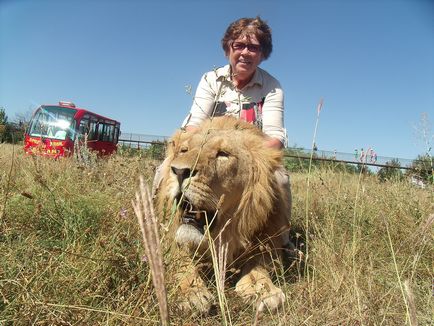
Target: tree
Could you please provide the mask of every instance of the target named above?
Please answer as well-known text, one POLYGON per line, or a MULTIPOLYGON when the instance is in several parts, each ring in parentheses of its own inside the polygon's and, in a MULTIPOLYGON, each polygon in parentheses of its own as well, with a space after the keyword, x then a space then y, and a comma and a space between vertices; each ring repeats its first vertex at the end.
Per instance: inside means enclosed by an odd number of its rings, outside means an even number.
POLYGON ((431 123, 427 113, 422 113, 419 123, 415 128, 416 133, 418 137, 423 143, 425 147, 425 154, 418 156, 415 161, 412 162, 412 166, 414 169, 412 173, 417 176, 424 181, 429 183, 434 184, 434 158, 432 154, 433 147, 434 135, 432 131, 431 123))
POLYGON ((7 119, 8 119, 6 115, 5 109, 2 107, 0 107, 0 123, 1 125, 5 125, 7 123, 7 119))
POLYGON ((17 143, 23 140, 24 136, 24 132, 28 122, 28 120, 26 124, 20 120, 19 122, 9 122, 4 108, 0 106, 0 142, 17 143))
POLYGON ((5 109, 2 107, 0 107, 0 143, 5 141, 7 137, 8 129, 8 124, 7 122, 8 118, 6 114, 5 109))
POLYGON ((383 182, 388 180, 399 181, 403 179, 403 174, 400 168, 401 166, 398 159, 393 159, 390 161, 386 162, 386 167, 381 167, 377 174, 378 178, 383 182))
POLYGON ((407 174, 411 176, 416 176, 424 182, 433 184, 434 183, 434 179, 433 172, 434 167, 433 165, 434 157, 431 156, 427 154, 423 154, 425 155, 418 155, 418 157, 412 162, 410 166, 413 169, 407 174))
POLYGON ((14 124, 22 130, 24 131, 26 129, 30 122, 33 115, 33 109, 29 108, 26 112, 22 112, 16 113, 14 120, 14 124))
POLYGON ((154 142, 147 148, 146 152, 151 158, 160 160, 164 159, 165 153, 165 143, 159 142, 154 142))

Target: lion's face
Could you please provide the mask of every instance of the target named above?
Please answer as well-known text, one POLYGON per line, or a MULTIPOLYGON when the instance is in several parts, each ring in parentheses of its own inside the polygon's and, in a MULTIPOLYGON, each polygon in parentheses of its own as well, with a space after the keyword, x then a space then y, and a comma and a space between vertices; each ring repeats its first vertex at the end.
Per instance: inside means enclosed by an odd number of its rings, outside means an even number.
POLYGON ((262 146, 265 140, 263 134, 254 127, 232 118, 225 117, 216 119, 203 125, 200 130, 192 133, 180 131, 173 136, 170 145, 168 157, 169 163, 164 172, 164 180, 161 192, 170 201, 179 203, 177 220, 179 224, 176 237, 177 243, 192 242, 197 245, 201 240, 205 230, 209 227, 211 234, 215 236, 225 227, 232 233, 241 234, 247 237, 262 227, 273 207, 276 185, 273 173, 280 163, 280 152, 262 146))
POLYGON ((188 140, 183 142, 179 151, 170 164, 170 192, 178 201, 182 199, 182 223, 195 226, 202 234, 205 227, 210 225, 214 228, 224 220, 216 218, 233 212, 242 195, 246 178, 250 170, 247 164, 246 156, 240 145, 235 140, 230 144, 227 130, 220 132, 211 132, 210 137, 204 142, 203 134, 199 133, 190 136, 188 140))

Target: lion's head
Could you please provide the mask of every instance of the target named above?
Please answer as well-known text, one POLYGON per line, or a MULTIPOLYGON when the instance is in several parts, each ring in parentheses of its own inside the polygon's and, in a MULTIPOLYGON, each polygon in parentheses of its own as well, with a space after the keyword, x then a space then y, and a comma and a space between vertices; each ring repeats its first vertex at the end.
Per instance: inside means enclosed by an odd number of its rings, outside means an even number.
POLYGON ((177 214, 175 218, 176 240, 180 245, 189 244, 197 247, 201 242, 206 229, 210 230, 211 237, 215 239, 221 233, 222 240, 231 244, 228 262, 241 255, 253 243, 272 242, 272 246, 281 246, 283 240, 281 234, 288 228, 290 209, 288 190, 281 187, 275 178, 275 172, 282 164, 281 152, 264 146, 266 136, 254 126, 231 117, 220 117, 203 123, 196 132, 177 131, 169 143, 168 154, 162 171, 163 177, 157 201, 160 212, 177 203, 177 214))

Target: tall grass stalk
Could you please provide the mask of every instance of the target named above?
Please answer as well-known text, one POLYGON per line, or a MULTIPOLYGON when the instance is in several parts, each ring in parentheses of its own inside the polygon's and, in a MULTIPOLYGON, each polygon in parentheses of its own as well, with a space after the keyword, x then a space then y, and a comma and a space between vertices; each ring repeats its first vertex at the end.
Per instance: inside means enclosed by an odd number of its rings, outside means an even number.
MULTIPOLYGON (((211 236, 210 229, 210 225, 206 216, 206 222, 207 228, 206 235, 208 240, 208 244, 211 254, 213 264, 213 268, 216 282, 217 296, 218 296, 219 306, 222 316, 224 326, 232 325, 229 306, 228 308, 225 292, 225 280, 228 246, 227 242, 222 244, 221 234, 232 220, 228 220, 220 232, 217 238, 218 245, 218 249, 216 249, 215 242, 211 236)), ((215 214, 218 215, 218 209, 215 214)))
POLYGON ((392 257, 397 279, 401 292, 403 300, 405 305, 407 317, 407 320, 410 324, 412 326, 411 321, 410 310, 409 305, 405 292, 403 282, 402 282, 397 262, 395 252, 393 245, 392 239, 390 234, 389 225, 388 221, 384 218, 388 241, 389 246, 392 257))
POLYGON ((413 326, 417 326, 418 324, 417 319, 417 315, 415 301, 414 294, 412 290, 410 285, 410 281, 408 279, 404 281, 404 288, 407 299, 409 310, 409 317, 410 325, 413 326))
MULTIPOLYGON (((416 231, 416 237, 418 237, 420 244, 421 242, 424 246, 425 242, 427 242, 427 238, 430 234, 430 232, 433 228, 432 229, 434 222, 434 214, 430 214, 425 222, 420 225, 418 231, 417 233, 416 231)), ((417 266, 419 262, 422 257, 422 250, 420 250, 416 252, 416 253, 412 263, 413 267, 411 273, 410 281, 411 279, 412 281, 414 277, 417 270, 417 266)), ((434 290, 434 277, 433 279, 433 292, 434 290)), ((434 296, 434 291, 433 293, 433 298, 434 296)))
POLYGON ((9 194, 11 181, 14 168, 15 154, 15 145, 12 145, 11 158, 10 162, 10 167, 7 179, 6 187, 4 191, 4 198, 1 216, 0 217, 0 232, 2 228, 2 227, 6 212, 6 207, 9 194))
POLYGON ((108 315, 112 315, 118 317, 124 317, 130 319, 135 319, 148 322, 155 323, 157 321, 153 319, 134 316, 129 315, 107 310, 93 308, 91 307, 73 305, 57 304, 46 302, 35 301, 34 304, 44 306, 58 308, 65 308, 73 310, 84 311, 88 311, 94 313, 100 313, 108 315))
POLYGON ((363 173, 365 166, 362 161, 362 167, 358 176, 358 179, 354 204, 353 212, 352 231, 352 240, 351 251, 352 257, 351 257, 354 287, 354 290, 356 294, 358 312, 360 321, 363 325, 362 316, 362 310, 358 283, 357 278, 357 274, 356 261, 358 238, 359 226, 359 222, 357 216, 357 210, 359 202, 360 194, 360 190, 362 186, 363 173))
POLYGON ((138 220, 143 238, 145 253, 151 269, 153 283, 155 288, 158 302, 162 325, 167 326, 170 324, 169 319, 167 296, 167 292, 165 286, 164 273, 164 269, 158 232, 158 222, 153 209, 151 195, 147 186, 145 184, 142 175, 140 178, 140 186, 139 190, 136 194, 136 201, 132 203, 136 215, 138 220))
POLYGON ((305 251, 306 249, 305 258, 305 274, 307 278, 308 284, 310 281, 310 273, 308 264, 309 256, 309 202, 310 182, 312 165, 315 145, 316 141, 316 136, 319 123, 320 114, 322 107, 323 103, 323 99, 321 98, 319 103, 317 107, 317 113, 314 131, 313 137, 308 170, 306 190, 305 214, 305 251))

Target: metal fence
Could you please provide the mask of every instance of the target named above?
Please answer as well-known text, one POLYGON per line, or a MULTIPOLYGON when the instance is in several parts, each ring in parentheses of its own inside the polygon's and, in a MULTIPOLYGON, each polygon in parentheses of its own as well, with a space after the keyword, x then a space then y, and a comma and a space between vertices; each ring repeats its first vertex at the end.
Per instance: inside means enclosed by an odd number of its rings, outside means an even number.
POLYGON ((163 144, 170 138, 165 136, 149 135, 138 134, 132 133, 122 133, 119 139, 119 143, 121 146, 125 146, 130 148, 143 149, 149 148, 152 144, 163 144))
MULTIPOLYGON (((390 166, 389 163, 393 160, 399 165, 401 169, 410 169, 411 165, 414 160, 410 159, 394 157, 378 156, 373 156, 371 151, 362 156, 360 152, 350 153, 321 150, 313 150, 302 148, 295 148, 289 147, 285 149, 284 157, 293 157, 303 159, 310 159, 312 155, 312 160, 330 161, 354 164, 362 164, 375 167, 383 167, 390 166)), ((153 145, 164 145, 169 138, 165 136, 147 135, 131 133, 122 133, 118 144, 131 148, 142 149, 146 149, 153 145)))
POLYGON ((410 169, 411 165, 414 160, 402 158, 395 157, 377 156, 371 154, 373 153, 368 153, 362 156, 360 153, 349 153, 333 151, 317 150, 312 151, 312 150, 301 148, 287 148, 286 151, 285 156, 290 157, 295 157, 303 159, 310 159, 312 155, 312 160, 332 161, 345 163, 356 164, 362 164, 370 166, 383 167, 389 167, 389 164, 392 160, 398 164, 403 169, 410 169))

